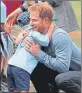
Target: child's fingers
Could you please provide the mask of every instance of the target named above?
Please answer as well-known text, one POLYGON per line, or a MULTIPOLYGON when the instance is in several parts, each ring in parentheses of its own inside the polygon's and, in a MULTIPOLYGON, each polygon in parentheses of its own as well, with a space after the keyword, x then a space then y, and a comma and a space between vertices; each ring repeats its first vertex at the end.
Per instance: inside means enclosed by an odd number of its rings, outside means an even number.
POLYGON ((26 30, 22 32, 23 36, 25 36, 29 34, 29 31, 26 30))

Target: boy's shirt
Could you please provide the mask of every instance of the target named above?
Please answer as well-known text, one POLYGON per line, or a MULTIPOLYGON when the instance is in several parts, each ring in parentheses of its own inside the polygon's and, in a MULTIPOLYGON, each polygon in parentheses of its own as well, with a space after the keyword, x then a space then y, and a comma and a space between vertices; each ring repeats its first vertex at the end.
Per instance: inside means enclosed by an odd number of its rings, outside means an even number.
MULTIPOLYGON (((24 42, 23 42, 19 44, 15 53, 10 59, 8 63, 9 65, 13 65, 20 68, 24 69, 26 71, 31 74, 34 69, 37 65, 38 61, 37 61, 35 56, 31 54, 27 51, 24 49, 24 42)), ((42 46, 48 46, 49 42, 49 38, 47 34, 46 35, 42 35, 38 32, 32 31, 30 24, 29 26, 28 24, 26 28, 29 29, 31 29, 31 33, 30 31, 29 36, 28 36, 24 39, 29 39, 34 41, 35 40, 42 46)))

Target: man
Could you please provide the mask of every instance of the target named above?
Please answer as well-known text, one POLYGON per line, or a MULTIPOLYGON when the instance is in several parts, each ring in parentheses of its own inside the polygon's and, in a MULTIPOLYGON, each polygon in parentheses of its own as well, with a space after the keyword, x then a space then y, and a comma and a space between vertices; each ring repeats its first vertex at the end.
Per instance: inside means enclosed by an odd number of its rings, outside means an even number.
MULTIPOLYGON (((37 90, 38 93, 51 93, 52 89, 49 89, 50 88, 49 86, 55 87, 53 89, 54 89, 54 93, 58 93, 58 92, 57 88, 58 89, 56 85, 56 82, 54 82, 55 77, 60 73, 64 73, 68 71, 69 71, 69 67, 71 70, 76 70, 77 64, 78 66, 77 70, 79 70, 82 68, 80 67, 81 61, 81 51, 71 40, 68 34, 63 30, 59 28, 58 28, 55 26, 53 30, 52 38, 48 47, 42 48, 42 50, 40 50, 39 46, 36 42, 34 45, 31 41, 24 41, 26 42, 25 46, 26 50, 27 50, 31 53, 36 56, 36 57, 40 63, 38 63, 38 65, 35 69, 31 76, 31 79, 34 85, 37 90), (48 68, 45 67, 47 66, 48 68), (49 69, 51 68, 52 70, 49 69)), ((53 15, 54 15, 52 7, 46 2, 44 3, 39 3, 34 5, 29 8, 30 16, 30 25, 35 29, 33 30, 38 30, 40 33, 45 34, 47 33, 47 29, 49 29, 50 24, 52 21, 53 15)), ((72 73, 75 74, 76 74, 76 72, 72 73)), ((67 92, 70 93, 72 92, 67 92)), ((71 77, 70 75, 69 77, 71 77)), ((79 75, 78 77, 80 77, 79 75)))

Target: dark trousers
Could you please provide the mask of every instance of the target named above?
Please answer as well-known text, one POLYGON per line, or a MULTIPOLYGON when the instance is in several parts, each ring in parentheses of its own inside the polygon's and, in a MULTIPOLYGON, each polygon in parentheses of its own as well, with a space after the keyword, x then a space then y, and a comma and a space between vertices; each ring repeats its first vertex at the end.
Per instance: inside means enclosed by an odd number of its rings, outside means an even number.
POLYGON ((58 93, 58 89, 56 85, 55 78, 58 74, 58 72, 52 70, 45 66, 44 64, 38 63, 37 67, 36 67, 31 75, 31 80, 37 92, 38 93, 58 93))
POLYGON ((65 73, 63 73, 58 75, 55 79, 56 82, 58 87, 59 87, 59 89, 63 90, 67 93, 81 93, 81 72, 79 71, 69 71, 65 73))

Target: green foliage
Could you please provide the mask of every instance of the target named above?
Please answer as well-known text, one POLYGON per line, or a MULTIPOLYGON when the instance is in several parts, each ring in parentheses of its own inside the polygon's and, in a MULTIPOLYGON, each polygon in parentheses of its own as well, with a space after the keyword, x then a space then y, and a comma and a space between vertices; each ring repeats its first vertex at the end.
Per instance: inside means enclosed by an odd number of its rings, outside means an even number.
POLYGON ((76 15, 77 19, 78 22, 80 27, 81 27, 81 1, 70 1, 72 2, 72 6, 76 15))

